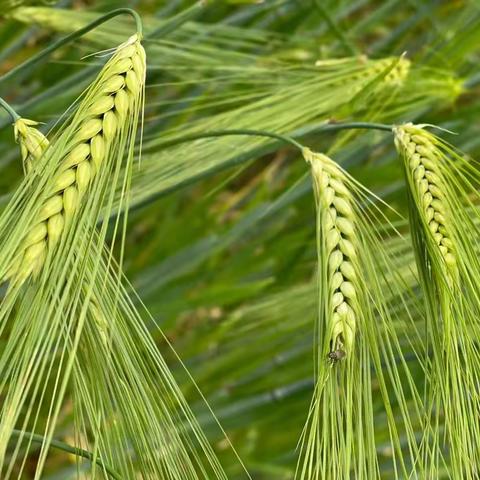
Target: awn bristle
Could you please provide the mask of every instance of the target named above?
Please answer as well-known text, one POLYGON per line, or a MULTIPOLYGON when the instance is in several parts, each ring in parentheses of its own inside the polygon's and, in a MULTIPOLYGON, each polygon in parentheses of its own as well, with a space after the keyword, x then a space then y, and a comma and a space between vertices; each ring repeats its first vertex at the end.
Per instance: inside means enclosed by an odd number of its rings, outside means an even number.
POLYGON ((28 119, 20 118, 14 124, 14 132, 16 141, 20 146, 23 165, 25 172, 29 172, 32 168, 32 164, 41 157, 49 145, 47 138, 38 130, 34 127, 39 123, 28 119))
MULTIPOLYGON (((82 200, 108 156, 119 140, 120 133, 129 123, 129 116, 133 116, 140 103, 138 99, 142 96, 146 68, 145 53, 136 34, 119 47, 100 73, 89 94, 80 104, 79 109, 82 113, 77 130, 60 144, 68 146, 51 181, 47 197, 39 213, 37 220, 24 239, 6 278, 14 278, 19 284, 31 275, 35 277, 40 272, 49 251, 53 250, 65 229, 70 223, 82 200)), ((30 126, 24 122, 20 124, 19 133, 30 126)), ((55 150, 55 145, 47 151, 55 150)), ((30 149, 26 147, 26 151, 30 153, 30 149)))
POLYGON ((436 149, 427 132, 420 127, 409 123, 394 128, 396 148, 404 159, 407 173, 410 177, 409 185, 419 214, 426 228, 427 235, 431 238, 446 266, 453 273, 456 268, 456 258, 453 246, 452 236, 450 232, 448 219, 450 215, 449 209, 444 197, 444 182, 442 173, 439 166, 439 160, 436 149))
POLYGON ((326 331, 330 339, 330 347, 331 351, 341 350, 348 354, 352 349, 355 337, 357 304, 356 300, 357 260, 355 218, 352 196, 345 183, 346 177, 340 168, 327 156, 304 149, 303 154, 305 159, 311 166, 321 231, 322 246, 325 250, 325 259, 327 263, 329 299, 326 331))

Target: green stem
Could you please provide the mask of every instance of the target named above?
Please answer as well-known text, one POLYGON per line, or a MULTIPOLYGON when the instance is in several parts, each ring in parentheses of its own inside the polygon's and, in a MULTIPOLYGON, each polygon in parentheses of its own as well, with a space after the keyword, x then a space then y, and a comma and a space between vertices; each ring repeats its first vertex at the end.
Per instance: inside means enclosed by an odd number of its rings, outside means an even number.
POLYGON ((8 113, 11 117, 13 122, 15 123, 19 118, 21 118, 19 114, 15 111, 11 105, 2 98, 0 96, 0 106, 4 108, 8 113))
POLYGON ((163 37, 174 31, 186 22, 191 20, 197 16, 203 9, 206 5, 206 0, 198 1, 190 7, 187 8, 171 18, 165 21, 165 23, 157 29, 146 35, 146 39, 159 37, 163 37))
POLYGON ((393 125, 383 124, 379 123, 361 122, 353 122, 337 123, 332 121, 325 124, 323 128, 319 128, 319 131, 335 131, 349 129, 368 129, 384 131, 392 132, 393 125))
MULTIPOLYGON (((155 146, 160 146, 164 148, 204 138, 241 135, 267 137, 279 140, 289 144, 300 150, 304 148, 302 144, 288 136, 262 130, 242 129, 231 129, 227 130, 204 132, 189 135, 164 141, 155 146)), ((386 131, 392 132, 392 125, 376 123, 358 122, 334 123, 322 123, 318 128, 309 130, 308 133, 312 133, 314 131, 323 132, 338 131, 348 129, 370 129, 386 131)))
POLYGON ((143 32, 142 22, 140 17, 137 12, 129 8, 119 8, 108 13, 98 18, 84 27, 74 32, 59 40, 21 64, 12 69, 4 75, 0 77, 0 84, 19 72, 35 64, 59 48, 78 38, 114 17, 124 14, 132 15, 136 23, 137 32, 140 38, 142 38, 143 32))
MULTIPOLYGON (((177 145, 198 139, 234 135, 245 135, 267 137, 276 139, 289 144, 300 150, 304 149, 304 146, 290 137, 274 134, 270 132, 255 130, 245 130, 228 130, 208 132, 194 134, 169 140, 155 144, 155 148, 159 147, 164 148, 177 145)), ((317 132, 331 131, 349 129, 371 129, 391 132, 393 126, 384 124, 362 122, 336 123, 332 120, 318 125, 314 125, 294 132, 295 137, 302 137, 317 132)), ((137 209, 150 203, 165 193, 173 191, 188 183, 184 181, 154 194, 148 199, 135 204, 130 207, 137 209)), ((196 179, 202 178, 202 175, 197 175, 196 179)), ((148 149, 144 149, 143 152, 148 154, 148 149)), ((203 174, 208 176, 208 172, 203 174)))
MULTIPOLYGON (((80 448, 73 447, 63 442, 56 440, 52 440, 49 446, 86 459, 93 462, 94 456, 91 452, 80 448)), ((43 436, 29 432, 18 430, 12 430, 12 436, 14 437, 27 439, 35 443, 43 444, 45 440, 43 436)), ((95 463, 112 478, 116 480, 121 480, 120 476, 110 468, 104 464, 99 458, 95 458, 95 463)))
POLYGON ((171 146, 199 139, 206 138, 228 136, 235 136, 239 135, 246 136, 255 136, 272 138, 291 145, 301 150, 304 148, 300 143, 289 137, 271 132, 261 130, 243 129, 231 129, 227 130, 224 130, 205 132, 185 136, 167 141, 161 144, 162 147, 171 146))

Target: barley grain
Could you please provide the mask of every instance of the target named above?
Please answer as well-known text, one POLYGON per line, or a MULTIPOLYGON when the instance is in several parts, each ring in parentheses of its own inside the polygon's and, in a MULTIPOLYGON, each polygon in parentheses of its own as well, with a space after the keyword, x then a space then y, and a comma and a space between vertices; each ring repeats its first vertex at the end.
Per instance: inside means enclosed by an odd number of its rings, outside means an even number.
POLYGON ((327 156, 304 149, 303 154, 305 159, 311 166, 318 211, 320 222, 321 236, 324 240, 322 247, 326 250, 322 256, 325 260, 328 279, 328 288, 329 294, 326 332, 329 337, 329 347, 331 352, 343 351, 348 355, 352 350, 354 342, 357 320, 356 284, 357 280, 357 258, 355 222, 355 215, 352 196, 345 182, 346 176, 339 167, 327 156))

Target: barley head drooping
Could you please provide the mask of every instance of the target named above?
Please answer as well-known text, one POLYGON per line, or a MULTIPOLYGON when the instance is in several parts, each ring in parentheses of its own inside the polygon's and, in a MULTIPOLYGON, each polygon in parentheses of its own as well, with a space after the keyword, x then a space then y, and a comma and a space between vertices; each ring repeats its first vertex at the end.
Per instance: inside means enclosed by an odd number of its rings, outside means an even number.
MULTIPOLYGON (((55 172, 49 186, 47 195, 38 216, 20 246, 5 279, 9 278, 20 284, 31 275, 35 277, 40 271, 49 252, 53 252, 65 229, 69 224, 78 208, 82 205, 82 200, 111 152, 119 142, 120 135, 132 122, 131 118, 137 114, 142 95, 146 69, 145 53, 136 34, 118 48, 102 70, 94 83, 81 102, 72 123, 75 127, 66 130, 46 153, 47 159, 54 156, 58 159, 55 172), (57 144, 65 153, 59 156, 55 150, 57 144)), ((28 170, 30 163, 29 157, 37 158, 39 154, 36 144, 44 145, 43 140, 36 134, 32 134, 31 121, 21 121, 16 126, 17 136, 23 140, 22 153, 28 170)))
MULTIPOLYGON (((395 143, 404 163, 411 210, 410 223, 417 256, 417 265, 425 303, 425 316, 428 338, 426 356, 429 404, 439 406, 428 413, 424 429, 431 438, 426 440, 425 445, 441 441, 448 447, 448 473, 451 478, 477 480, 480 451, 478 423, 471 420, 478 417, 480 409, 480 398, 478 394, 480 357, 478 348, 479 328, 478 276, 479 268, 477 242, 478 230, 475 224, 477 206, 470 201, 477 196, 475 183, 471 183, 471 176, 478 180, 478 167, 456 153, 455 149, 420 126, 408 123, 394 127, 395 143)), ((432 473, 428 478, 439 478, 437 473, 445 467, 432 461, 432 473)))
POLYGON ((456 266, 456 256, 449 225, 450 210, 444 196, 444 179, 440 169, 437 151, 428 134, 423 128, 408 123, 394 128, 395 140, 396 147, 404 160, 411 192, 426 235, 430 240, 438 257, 442 262, 450 276, 455 276, 456 266))
POLYGON ((326 318, 327 325, 325 330, 328 336, 330 352, 334 353, 340 351, 348 355, 352 350, 355 336, 357 317, 357 308, 355 284, 357 276, 357 257, 355 233, 355 215, 352 205, 352 199, 351 194, 345 184, 345 175, 337 165, 327 156, 304 149, 303 154, 305 159, 311 166, 313 180, 320 224, 320 235, 324 252, 322 259, 328 279, 328 291, 329 295, 326 318))

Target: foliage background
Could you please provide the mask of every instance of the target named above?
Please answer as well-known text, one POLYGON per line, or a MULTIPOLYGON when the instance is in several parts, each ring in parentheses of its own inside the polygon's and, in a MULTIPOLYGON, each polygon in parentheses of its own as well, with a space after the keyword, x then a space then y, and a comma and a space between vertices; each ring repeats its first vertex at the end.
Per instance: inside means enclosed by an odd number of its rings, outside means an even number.
MULTIPOLYGON (((477 1, 268 0, 261 2, 233 1, 208 3, 192 21, 162 37, 154 35, 146 43, 148 62, 143 159, 135 172, 125 262, 127 276, 200 387, 255 479, 292 479, 297 455, 296 446, 307 413, 313 386, 312 336, 316 307, 314 279, 316 257, 314 204, 306 166, 297 152, 276 142, 255 138, 227 137, 198 140, 174 146, 165 143, 170 139, 195 133, 230 128, 263 129, 297 135, 305 145, 331 154, 358 179, 400 212, 407 212, 401 166, 388 133, 364 131, 321 135, 313 127, 329 119, 389 122, 417 121, 439 125, 458 134, 447 138, 469 155, 477 156, 480 146, 479 103, 480 5, 477 1), (376 90, 360 100, 352 94, 361 54, 373 59, 399 56, 405 51, 413 66, 406 83, 390 91, 376 90), (315 66, 316 60, 351 58, 324 68, 315 66), (338 89, 326 88, 324 82, 329 73, 338 77, 338 89)), ((49 60, 0 85, 2 94, 22 115, 45 123, 43 129, 46 133, 94 75, 103 59, 84 55, 116 46, 130 34, 131 23, 120 19, 55 53, 49 60)), ((77 24, 91 20, 90 12, 105 12, 126 4, 116 1, 59 1, 52 12, 37 17, 29 10, 11 10, 12 2, 2 2, 3 19, 0 26, 0 75, 38 51, 77 24)), ((190 381, 162 338, 155 333, 159 345, 220 456, 228 449, 190 381)), ((2 114, 0 179, 3 206, 23 174, 8 117, 2 114)), ((149 33, 159 28, 163 21, 193 4, 186 1, 141 0, 129 3, 143 15, 149 33)), ((51 457, 45 480, 74 477, 74 460, 56 452, 51 457)), ((62 439, 69 440, 71 427, 68 404, 63 413, 62 439)), ((242 478, 237 463, 227 454, 225 458, 231 478, 242 478)), ((412 252, 405 251, 398 260, 406 269, 413 261, 412 252)), ((379 445, 385 418, 378 418, 379 445)))

